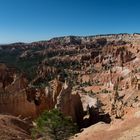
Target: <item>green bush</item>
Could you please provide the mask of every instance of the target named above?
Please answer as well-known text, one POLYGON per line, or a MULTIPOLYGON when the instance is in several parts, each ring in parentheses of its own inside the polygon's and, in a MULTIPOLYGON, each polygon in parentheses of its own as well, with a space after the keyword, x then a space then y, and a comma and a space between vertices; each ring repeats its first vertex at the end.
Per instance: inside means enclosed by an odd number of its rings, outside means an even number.
POLYGON ((108 93, 110 92, 106 89, 104 89, 103 88, 102 93, 108 93))
POLYGON ((77 125, 73 123, 70 117, 64 117, 64 116, 61 112, 56 109, 54 109, 50 111, 46 111, 35 121, 36 123, 36 128, 35 126, 32 130, 32 135, 33 139, 35 139, 41 137, 47 140, 47 139, 58 140, 62 140, 66 139, 71 136, 75 134, 77 131, 78 133, 77 125))

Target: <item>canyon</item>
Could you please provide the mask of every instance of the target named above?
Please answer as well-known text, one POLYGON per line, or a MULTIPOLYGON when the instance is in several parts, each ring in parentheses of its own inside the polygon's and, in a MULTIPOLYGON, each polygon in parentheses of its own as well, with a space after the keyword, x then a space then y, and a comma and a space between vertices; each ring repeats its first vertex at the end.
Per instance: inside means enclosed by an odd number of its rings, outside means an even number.
MULTIPOLYGON (((43 41, 28 43, 17 43, 0 45, 0 121, 3 129, 0 129, 0 139, 7 140, 15 139, 16 140, 27 140, 32 139, 29 128, 33 127, 33 121, 41 115, 46 110, 51 110, 55 108, 62 112, 66 116, 70 116, 74 122, 78 125, 80 132, 69 138, 64 138, 71 140, 93 140, 127 140, 131 139, 138 140, 139 138, 140 127, 139 123, 140 119, 140 50, 140 34, 136 33, 132 34, 128 34, 114 34, 90 36, 85 37, 79 36, 69 36, 53 38, 47 41, 43 41)), ((43 136, 39 136, 38 140, 43 140, 43 136)))

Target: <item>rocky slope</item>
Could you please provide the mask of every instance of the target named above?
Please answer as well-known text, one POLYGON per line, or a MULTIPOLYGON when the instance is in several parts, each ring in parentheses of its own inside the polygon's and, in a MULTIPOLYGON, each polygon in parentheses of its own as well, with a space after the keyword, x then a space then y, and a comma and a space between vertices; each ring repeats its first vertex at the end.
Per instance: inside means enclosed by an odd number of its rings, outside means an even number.
POLYGON ((140 124, 139 126, 140 118, 140 112, 135 110, 136 111, 129 109, 129 113, 126 115, 124 120, 116 120, 111 123, 112 124, 105 124, 104 122, 100 122, 87 128, 82 131, 84 132, 74 135, 76 136, 70 139, 73 140, 82 140, 89 139, 102 140, 100 139, 109 140, 133 140, 131 139, 138 140, 140 137, 139 135, 140 131, 140 124))
POLYGON ((8 115, 0 115, 0 139, 3 140, 31 140, 30 134, 30 130, 31 126, 27 124, 29 123, 27 122, 22 120, 16 117, 15 117, 8 115))

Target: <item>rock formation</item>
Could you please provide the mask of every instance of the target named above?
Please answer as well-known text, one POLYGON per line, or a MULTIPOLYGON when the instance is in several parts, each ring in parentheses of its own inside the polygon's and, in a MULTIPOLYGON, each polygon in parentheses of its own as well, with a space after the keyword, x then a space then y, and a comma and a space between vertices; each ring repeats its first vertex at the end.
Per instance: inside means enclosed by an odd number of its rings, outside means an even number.
POLYGON ((15 117, 8 115, 0 115, 0 139, 3 140, 24 140, 22 139, 30 140, 31 138, 30 133, 30 129, 31 127, 28 122, 22 120, 16 117, 15 117))
POLYGON ((56 108, 57 108, 67 116, 71 116, 74 122, 77 122, 80 126, 80 123, 82 123, 83 117, 84 113, 83 115, 83 110, 82 103, 80 97, 81 96, 77 93, 73 94, 72 92, 72 88, 71 85, 70 85, 65 82, 57 98, 56 108))

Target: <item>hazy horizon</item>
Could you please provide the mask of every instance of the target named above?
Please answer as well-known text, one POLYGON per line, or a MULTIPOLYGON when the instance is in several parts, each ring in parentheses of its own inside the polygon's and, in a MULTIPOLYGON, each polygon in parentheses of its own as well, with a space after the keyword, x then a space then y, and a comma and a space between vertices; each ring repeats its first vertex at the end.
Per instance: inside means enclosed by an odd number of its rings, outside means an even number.
POLYGON ((4 45, 18 43, 28 43, 26 44, 30 43, 42 41, 48 41, 54 38, 68 37, 70 36, 83 37, 94 36, 98 36, 102 35, 100 36, 108 35, 112 35, 125 34, 140 34, 140 33, 109 33, 105 34, 98 34, 84 35, 68 35, 56 36, 46 39, 35 40, 27 41, 18 41, 12 42, 0 43, 0 45, 4 45))

